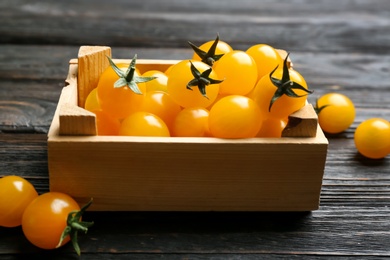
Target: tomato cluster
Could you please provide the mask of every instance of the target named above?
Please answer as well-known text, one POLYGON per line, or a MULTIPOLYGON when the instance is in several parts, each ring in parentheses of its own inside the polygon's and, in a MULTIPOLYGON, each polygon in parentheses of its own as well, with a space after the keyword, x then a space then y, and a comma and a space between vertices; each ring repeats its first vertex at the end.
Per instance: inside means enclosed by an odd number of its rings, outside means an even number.
MULTIPOLYGON (((93 90, 87 98, 84 108, 96 114, 98 135, 162 136, 167 137, 208 137, 229 138, 280 137, 287 123, 288 116, 303 107, 307 101, 307 95, 311 93, 303 76, 292 67, 287 54, 267 44, 256 44, 245 50, 234 49, 227 43, 219 40, 218 35, 215 40, 206 42, 199 47, 189 42, 194 52, 190 59, 182 60, 168 68, 166 71, 150 70, 141 73, 136 67, 136 58, 129 64, 115 64, 110 60, 111 64, 101 76, 97 88, 93 90)), ((350 98, 340 93, 327 93, 319 98, 315 107, 318 114, 319 124, 323 131, 329 134, 338 134, 348 129, 354 121, 356 112, 354 105, 350 98)), ((386 120, 374 124, 370 119, 358 126, 354 137, 357 150, 368 158, 381 158, 389 154, 389 137, 386 120)))
POLYGON ((39 195, 32 184, 23 177, 10 175, 0 178, 0 226, 7 227, 14 227, 21 226, 25 236, 31 243, 40 248, 47 249, 53 249, 62 246, 71 240, 76 251, 80 256, 80 249, 77 243, 77 232, 80 231, 86 232, 93 222, 82 222, 81 217, 92 201, 80 209, 76 201, 67 194, 56 192, 49 192, 39 195))
POLYGON ((192 58, 175 63, 165 71, 152 70, 141 72, 136 68, 136 55, 130 64, 116 64, 110 59, 110 66, 102 73, 97 86, 86 99, 85 108, 96 114, 98 135, 118 135, 143 136, 244 138, 257 137, 280 137, 289 115, 305 105, 307 97, 310 92, 304 78, 291 66, 287 55, 282 56, 280 51, 267 44, 256 44, 245 50, 234 49, 227 43, 219 40, 218 35, 215 40, 206 42, 199 47, 189 42, 194 51, 192 58))

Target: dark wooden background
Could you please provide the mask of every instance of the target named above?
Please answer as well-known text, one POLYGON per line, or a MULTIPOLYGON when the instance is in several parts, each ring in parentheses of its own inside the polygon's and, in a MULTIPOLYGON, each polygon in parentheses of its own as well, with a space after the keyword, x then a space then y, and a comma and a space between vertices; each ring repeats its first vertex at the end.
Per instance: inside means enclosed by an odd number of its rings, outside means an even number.
MULTIPOLYGON (((357 257, 367 259, 390 256, 390 158, 371 160, 364 158, 356 152, 353 141, 353 133, 359 123, 371 117, 390 118, 390 2, 386 0, 329 0, 257 1, 253 0, 229 1, 194 1, 184 0, 154 1, 98 0, 94 1, 2 0, 0 4, 0 176, 13 174, 23 176, 33 183, 39 193, 48 192, 47 134, 60 92, 67 74, 69 60, 76 57, 80 45, 107 45, 112 47, 114 58, 131 58, 136 52, 139 58, 182 59, 192 56, 187 41, 199 44, 215 38, 216 33, 235 48, 244 50, 255 43, 266 43, 289 51, 295 67, 305 78, 315 93, 308 98, 312 102, 323 93, 335 91, 348 95, 356 105, 357 115, 354 124, 345 133, 329 136, 329 147, 319 210, 305 213, 254 213, 88 212, 85 218, 96 222, 87 235, 80 236, 82 259, 239 259, 301 258, 310 259, 357 257)), ((20 228, 8 229, 0 227, 0 259, 15 259, 39 255, 53 259, 77 258, 70 244, 58 250, 46 251, 35 248, 24 237, 20 228)))

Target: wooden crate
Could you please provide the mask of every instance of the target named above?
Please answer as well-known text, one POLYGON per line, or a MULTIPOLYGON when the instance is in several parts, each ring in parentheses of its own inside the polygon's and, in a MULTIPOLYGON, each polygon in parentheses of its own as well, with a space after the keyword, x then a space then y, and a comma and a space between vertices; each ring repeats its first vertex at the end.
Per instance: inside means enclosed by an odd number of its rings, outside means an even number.
MULTIPOLYGON (((84 101, 89 91, 96 86, 99 75, 108 65, 106 55, 111 56, 111 48, 98 46, 82 46, 79 52, 79 57, 70 61, 69 75, 66 80, 68 85, 63 88, 48 136, 48 151, 50 190, 68 193, 81 204, 86 203, 91 197, 95 200, 90 210, 123 211, 309 211, 318 209, 328 143, 317 122, 317 116, 310 104, 290 116, 289 124, 284 131, 282 138, 260 138, 238 139, 155 137, 96 136, 95 115, 79 107, 84 101)), ((163 70, 176 61, 146 60, 138 60, 137 67, 141 70, 157 67, 163 70)))

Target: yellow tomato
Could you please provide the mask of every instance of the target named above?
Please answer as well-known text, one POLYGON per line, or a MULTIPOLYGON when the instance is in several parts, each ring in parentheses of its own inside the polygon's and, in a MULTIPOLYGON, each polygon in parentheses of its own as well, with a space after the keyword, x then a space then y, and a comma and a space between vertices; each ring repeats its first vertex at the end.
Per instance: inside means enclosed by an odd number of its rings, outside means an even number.
POLYGON ((278 87, 271 79, 270 74, 263 76, 258 82, 254 90, 253 96, 263 114, 266 118, 271 117, 282 119, 287 118, 292 113, 302 108, 306 104, 308 89, 307 84, 302 75, 295 70, 291 69, 287 69, 284 73, 288 73, 289 77, 288 83, 282 83, 282 76, 285 70, 281 69, 277 69, 272 75, 273 80, 280 81, 280 85, 278 87), (299 84, 304 89, 293 89, 287 90, 286 87, 291 87, 291 84, 299 84), (275 95, 283 93, 276 99, 274 99, 275 95), (295 96, 289 95, 292 91, 295 96))
POLYGON ((378 159, 386 157, 390 152, 390 122, 382 118, 370 118, 370 119, 363 121, 357 128, 354 135, 354 139, 355 145, 358 151, 364 156, 373 159, 378 159))
POLYGON ((178 113, 181 111, 181 107, 176 103, 168 93, 160 91, 150 91, 146 93, 142 107, 142 111, 148 112, 156 115, 163 120, 170 130, 172 129, 173 122, 178 113))
POLYGON ((355 117, 355 108, 353 103, 347 96, 340 93, 329 93, 320 97, 317 101, 316 108, 318 112, 318 118, 320 127, 321 126, 322 130, 328 133, 334 134, 342 132, 349 128, 354 121, 355 117))
POLYGON ((272 46, 265 44, 256 44, 247 49, 246 52, 248 54, 254 59, 257 65, 258 75, 258 80, 260 80, 263 76, 268 74, 274 69, 278 66, 281 67, 283 66, 283 60, 277 50, 272 47, 272 46))
MULTIPOLYGON (((126 117, 139 110, 143 101, 144 95, 146 92, 146 87, 145 83, 139 83, 137 84, 141 94, 136 93, 127 86, 119 87, 114 87, 114 83, 120 78, 111 66, 109 66, 102 74, 100 77, 97 88, 97 96, 102 110, 115 117, 119 119, 122 119, 126 117)), ((123 72, 127 72, 128 64, 116 64, 123 72)), ((137 72, 135 72, 134 75, 138 76, 137 72)))
POLYGON ((120 135, 129 136, 154 136, 169 137, 170 133, 168 128, 163 120, 157 116, 153 114, 144 111, 140 111, 134 113, 128 117, 124 119, 121 125, 119 133, 120 135))
MULTIPOLYGON (((199 86, 193 86, 189 89, 188 85, 191 81, 195 79, 191 69, 191 63, 200 73, 204 73, 212 68, 206 64, 202 62, 198 61, 183 60, 173 66, 169 74, 168 79, 168 93, 175 101, 177 103, 184 108, 187 107, 207 107, 214 102, 218 94, 219 90, 219 84, 209 84, 203 86, 206 93, 202 93, 199 86)), ((218 80, 217 74, 212 70, 209 75, 210 79, 218 80)), ((205 82, 203 79, 200 83, 205 82)))
POLYGON ((118 119, 105 112, 101 110, 93 110, 92 112, 96 115, 97 133, 99 135, 106 135, 110 136, 119 134, 120 122, 118 119))
POLYGON ((210 136, 209 123, 208 125, 209 112, 207 109, 199 107, 193 107, 189 108, 186 108, 179 112, 174 121, 173 127, 172 136, 181 137, 201 137, 210 136))
POLYGON ((88 95, 85 102, 84 108, 89 111, 99 110, 100 108, 100 106, 97 95, 97 88, 94 88, 88 95))
POLYGON ((147 82, 145 82, 147 92, 152 91, 162 91, 167 92, 167 82, 168 78, 166 74, 163 72, 156 70, 149 70, 142 74, 143 77, 156 77, 155 79, 147 82))
POLYGON ((257 134, 256 136, 259 137, 274 137, 279 138, 282 136, 282 132, 286 126, 286 122, 287 120, 276 118, 269 117, 263 121, 262 126, 260 130, 257 134))
POLYGON ((23 213, 26 208, 38 195, 38 194, 34 187, 30 182, 23 178, 19 176, 10 175, 0 178, 0 226, 7 227, 14 227, 22 225, 22 219, 23 213))
MULTIPOLYGON (((215 48, 215 52, 212 54, 219 56, 219 55, 223 55, 231 51, 233 51, 233 48, 227 43, 218 39, 218 40, 217 44, 215 48)), ((203 43, 200 47, 199 45, 199 49, 207 53, 215 42, 216 41, 209 41, 205 43, 203 43)), ((195 60, 202 61, 202 60, 202 59, 198 54, 194 52, 192 59, 195 60)), ((216 61, 214 60, 210 62, 207 62, 207 58, 205 59, 203 59, 203 62, 204 62, 210 65, 211 62, 211 65, 216 61)))
POLYGON ((213 67, 216 73, 220 79, 223 79, 223 81, 220 85, 220 94, 227 95, 246 95, 253 89, 256 84, 258 75, 257 71, 257 67, 256 63, 253 58, 246 53, 245 52, 236 50, 229 52, 216 62, 213 67))
POLYGON ((222 98, 211 107, 209 114, 209 126, 211 134, 215 137, 224 138, 246 138, 255 137, 260 130, 263 119, 258 105, 251 99, 247 97, 238 95, 230 95, 222 98))

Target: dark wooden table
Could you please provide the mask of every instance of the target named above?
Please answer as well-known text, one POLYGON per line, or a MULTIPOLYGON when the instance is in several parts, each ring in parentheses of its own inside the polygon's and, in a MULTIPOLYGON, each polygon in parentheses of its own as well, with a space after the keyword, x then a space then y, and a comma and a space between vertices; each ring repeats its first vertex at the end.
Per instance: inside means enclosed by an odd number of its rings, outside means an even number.
MULTIPOLYGON (((357 257, 366 259, 390 256, 390 156, 382 160, 369 160, 358 154, 353 141, 354 131, 359 123, 371 117, 390 118, 390 5, 387 0, 265 1, 244 0, 238 1, 128 1, 124 0, 106 1, 54 1, 2 0, 0 7, 0 176, 13 174, 22 176, 31 181, 40 194, 48 191, 47 134, 68 69, 69 60, 76 57, 80 45, 111 45, 114 58, 131 58, 136 52, 140 58, 171 59, 184 59, 191 55, 187 40, 198 44, 214 38, 216 33, 236 49, 247 49, 251 44, 266 43, 289 51, 296 67, 304 76, 315 93, 308 98, 312 102, 323 93, 335 91, 348 95, 356 105, 357 115, 354 124, 345 133, 329 136, 329 146, 319 210, 305 213, 269 213, 113 212, 87 212, 85 219, 96 221, 88 234, 80 237, 81 259, 268 259, 272 258, 289 259, 293 258, 316 259, 332 257, 344 258, 357 257)), ((0 228, 0 259, 15 259, 40 255, 52 259, 68 259, 77 258, 70 244, 57 250, 47 251, 36 248, 25 239, 20 228, 0 228)))

